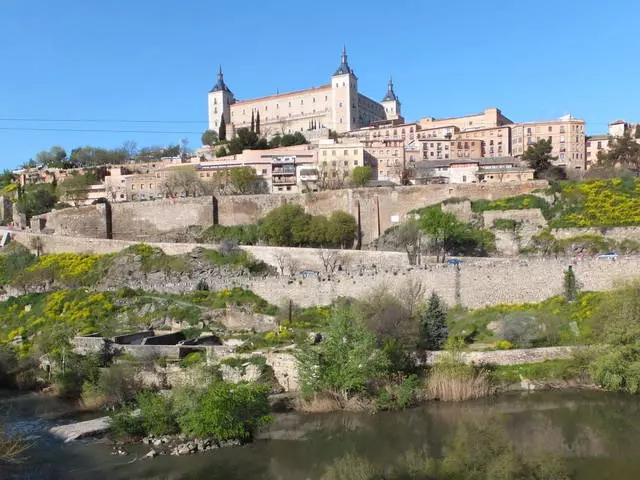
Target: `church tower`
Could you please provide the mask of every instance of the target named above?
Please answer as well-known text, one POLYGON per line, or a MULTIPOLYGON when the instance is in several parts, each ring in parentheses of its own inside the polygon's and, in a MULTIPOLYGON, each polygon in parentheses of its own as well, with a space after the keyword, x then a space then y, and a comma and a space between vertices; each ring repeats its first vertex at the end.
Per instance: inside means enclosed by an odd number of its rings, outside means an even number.
POLYGON ((342 133, 358 128, 358 97, 357 78, 348 64, 346 50, 346 46, 342 51, 341 62, 338 68, 331 78, 332 88, 332 130, 342 133))
POLYGON ((227 131, 230 132, 231 119, 230 114, 230 107, 235 101, 233 94, 224 81, 221 67, 219 67, 217 83, 208 94, 208 106, 209 130, 213 130, 217 133, 220 126, 221 119, 223 116, 227 127, 227 131))
POLYGON ((394 91, 393 86, 392 78, 389 79, 387 92, 381 103, 385 110, 386 120, 392 120, 401 118, 401 104, 399 100, 394 91))

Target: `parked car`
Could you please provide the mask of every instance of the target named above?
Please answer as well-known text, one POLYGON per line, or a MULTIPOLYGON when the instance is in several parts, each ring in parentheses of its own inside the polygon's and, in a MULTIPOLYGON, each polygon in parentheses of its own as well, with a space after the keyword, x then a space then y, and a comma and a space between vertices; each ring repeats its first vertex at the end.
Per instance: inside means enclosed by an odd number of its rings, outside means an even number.
POLYGON ((601 259, 610 259, 615 260, 618 256, 618 254, 614 252, 607 252, 609 253, 599 255, 598 258, 601 259))
POLYGON ((452 258, 447 260, 447 264, 452 265, 459 265, 464 262, 463 261, 459 259, 452 258))
POLYGON ((299 273, 304 277, 311 276, 319 276, 320 273, 318 271, 310 270, 304 270, 299 273))

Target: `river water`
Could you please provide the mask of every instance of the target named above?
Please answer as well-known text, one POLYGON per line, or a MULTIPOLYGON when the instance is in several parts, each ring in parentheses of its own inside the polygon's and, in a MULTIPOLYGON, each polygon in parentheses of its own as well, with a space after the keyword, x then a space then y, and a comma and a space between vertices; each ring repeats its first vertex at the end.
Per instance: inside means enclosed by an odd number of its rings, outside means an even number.
MULTIPOLYGON (((15 478, 38 479, 166 479, 177 480, 224 479, 317 480, 346 453, 376 465, 391 464, 411 450, 426 450, 433 457, 442 456, 443 447, 463 422, 477 421, 492 422, 505 431, 517 450, 524 453, 541 451, 561 455, 575 471, 578 479, 640 479, 640 401, 635 397, 605 392, 556 392, 512 393, 495 398, 459 403, 433 403, 402 412, 385 412, 374 415, 346 413, 304 415, 295 413, 277 415, 273 423, 252 445, 236 448, 219 449, 204 454, 181 457, 161 456, 154 459, 140 459, 150 448, 140 445, 131 448, 128 456, 111 456, 112 447, 102 440, 63 445, 48 438, 44 432, 52 423, 23 401, 18 403, 24 406, 12 414, 11 427, 31 435, 36 443, 26 468, 15 474, 15 478)), ((12 478, 5 469, 0 478, 12 478)))

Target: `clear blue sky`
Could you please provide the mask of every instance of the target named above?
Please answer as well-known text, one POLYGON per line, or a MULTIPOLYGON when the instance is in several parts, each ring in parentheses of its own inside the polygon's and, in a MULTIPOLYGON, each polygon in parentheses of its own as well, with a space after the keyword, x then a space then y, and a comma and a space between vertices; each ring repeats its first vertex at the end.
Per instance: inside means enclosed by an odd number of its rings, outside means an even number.
POLYGON ((640 4, 637 0, 610 2, 590 0, 538 0, 534 3, 515 0, 461 0, 450 2, 430 0, 302 1, 120 0, 0 0, 0 168, 14 167, 55 144, 67 149, 87 145, 112 148, 132 139, 140 146, 175 144, 185 136, 193 149, 201 144, 197 133, 74 132, 70 129, 181 132, 202 132, 206 127, 206 94, 214 84, 218 63, 223 65, 226 81, 239 100, 325 84, 337 66, 343 42, 347 47, 350 64, 359 78, 360 91, 378 101, 384 95, 388 76, 392 73, 407 121, 426 116, 445 117, 474 113, 495 105, 514 121, 551 119, 569 113, 586 120, 588 133, 605 132, 607 122, 620 118, 640 122, 640 98, 638 94, 640 37, 637 33, 640 4), (155 120, 163 123, 46 122, 7 120, 8 119, 155 120), (63 131, 30 131, 14 129, 59 129, 63 131))

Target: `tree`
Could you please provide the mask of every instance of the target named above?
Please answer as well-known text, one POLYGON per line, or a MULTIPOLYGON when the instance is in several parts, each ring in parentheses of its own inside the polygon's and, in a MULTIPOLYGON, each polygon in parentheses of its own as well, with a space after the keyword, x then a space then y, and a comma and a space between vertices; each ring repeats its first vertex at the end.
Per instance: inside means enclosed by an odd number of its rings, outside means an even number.
POLYGON ((436 261, 440 261, 444 262, 447 251, 447 247, 451 239, 456 233, 460 231, 461 225, 453 213, 444 213, 439 206, 427 208, 420 216, 420 225, 423 231, 431 238, 436 254, 436 261))
POLYGON ((308 238, 308 227, 311 216, 304 212, 303 206, 292 204, 287 204, 270 211, 262 221, 262 233, 267 243, 272 245, 289 246, 293 246, 305 244, 308 238))
POLYGON ((387 369, 388 361, 385 355, 376 348, 376 338, 366 327, 360 313, 349 307, 342 307, 332 311, 326 330, 326 339, 317 346, 305 345, 297 356, 302 393, 307 397, 316 392, 331 391, 338 391, 345 402, 352 395, 364 391, 368 382, 382 376, 387 369))
POLYGON ((393 340, 402 345, 409 345, 415 348, 415 322, 407 309, 396 296, 388 292, 386 288, 382 287, 378 287, 364 300, 360 306, 364 321, 367 326, 375 335, 378 341, 378 346, 383 346, 388 340, 393 340))
POLYGON ((37 185, 27 185, 16 203, 19 212, 25 214, 28 221, 33 216, 48 212, 51 210, 57 201, 57 198, 54 193, 53 185, 49 184, 41 184, 37 185))
POLYGON ((640 137, 640 124, 636 124, 635 129, 634 137, 637 139, 639 139, 640 137))
POLYGON ((357 235, 357 224, 355 218, 351 215, 343 211, 334 211, 329 219, 328 232, 327 231, 329 243, 344 249, 347 248, 352 248, 357 235))
POLYGON ((218 157, 223 157, 229 154, 224 146, 219 146, 215 151, 215 156, 218 157))
POLYGON ((256 117, 255 126, 255 132, 259 137, 261 132, 260 129, 260 114, 258 110, 256 117))
POLYGON ((373 178, 373 171, 371 167, 366 165, 364 166, 359 166, 354 168, 352 172, 352 177, 354 182, 357 187, 363 187, 367 185, 369 181, 373 178))
POLYGON ((137 143, 134 141, 129 140, 124 142, 120 150, 124 152, 126 154, 126 158, 129 159, 133 158, 137 155, 138 151, 137 143))
POLYGON ((419 312, 420 332, 420 338, 419 343, 421 348, 425 350, 438 350, 442 348, 448 336, 447 315, 447 307, 438 295, 433 291, 425 308, 419 312))
POLYGON ((598 156, 598 162, 601 166, 608 167, 625 167, 636 171, 640 171, 640 144, 633 138, 631 138, 630 132, 625 132, 624 136, 615 138, 611 140, 609 152, 604 153, 600 152, 598 156))
POLYGON ((230 177, 229 179, 232 186, 236 193, 242 195, 247 194, 260 193, 263 189, 263 182, 262 178, 258 176, 253 168, 249 167, 239 167, 230 169, 230 177))
POLYGON ((90 172, 83 174, 77 174, 67 178, 60 183, 57 188, 59 198, 70 202, 75 206, 87 199, 89 186, 100 183, 96 175, 90 172))
POLYGON ((578 290, 578 286, 576 277, 572 267, 571 265, 564 273, 563 285, 564 287, 564 294, 565 298, 569 301, 573 301, 577 298, 578 290))
POLYGON ((251 116, 250 131, 255 133, 255 126, 254 111, 252 110, 251 116))
POLYGON ((418 265, 421 263, 420 259, 420 255, 422 247, 422 231, 418 221, 411 219, 398 226, 396 232, 398 243, 404 247, 406 251, 410 265, 418 265))
POLYGON ((195 171, 183 168, 179 168, 172 171, 161 185, 161 192, 166 196, 176 196, 178 195, 193 196, 201 195, 207 193, 208 185, 201 181, 195 171))
POLYGON ((333 274, 338 267, 345 259, 344 255, 338 250, 334 250, 318 249, 318 255, 323 265, 325 272, 329 275, 333 274))
POLYGON ((226 141, 226 125, 223 114, 221 114, 221 116, 219 128, 218 137, 220 141, 226 141))
POLYGON ((212 146, 218 143, 218 134, 212 130, 205 130, 203 134, 202 135, 202 144, 212 146))
POLYGON ((36 154, 35 160, 37 164, 41 165, 47 168, 68 168, 67 155, 66 151, 62 147, 58 146, 54 146, 48 151, 42 151, 36 154))
POLYGON ((546 139, 541 139, 528 147, 522 157, 524 161, 528 162, 530 168, 534 169, 534 174, 536 178, 540 178, 541 174, 549 169, 552 165, 552 162, 557 159, 551 155, 553 147, 551 141, 546 139))

